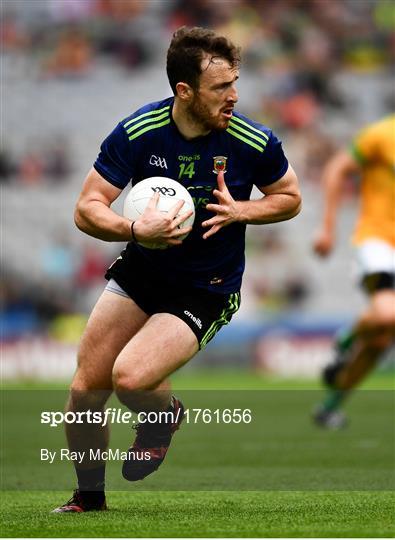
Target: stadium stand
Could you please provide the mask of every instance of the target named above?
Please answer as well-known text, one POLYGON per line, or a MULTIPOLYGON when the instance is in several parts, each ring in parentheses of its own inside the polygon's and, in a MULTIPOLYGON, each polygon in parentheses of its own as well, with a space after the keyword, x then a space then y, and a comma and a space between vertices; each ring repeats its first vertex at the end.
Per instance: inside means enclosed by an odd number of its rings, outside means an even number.
MULTIPOLYGON (((362 125, 383 115, 392 108, 390 62, 384 52, 389 33, 381 21, 377 2, 365 2, 356 9, 356 2, 337 2, 338 13, 330 1, 320 13, 314 0, 305 11, 297 2, 291 10, 287 1, 276 2, 277 9, 265 2, 239 1, 237 12, 226 12, 215 2, 209 11, 205 2, 189 2, 187 11, 183 1, 153 2, 140 10, 119 12, 108 2, 91 1, 79 10, 59 1, 55 12, 46 1, 28 2, 30 9, 22 10, 10 2, 5 20, 6 38, 2 54, 4 115, 2 124, 4 147, 1 152, 15 165, 10 174, 2 177, 2 213, 4 273, 25 288, 44 290, 45 274, 43 255, 55 242, 60 233, 66 237, 78 267, 87 239, 74 228, 73 207, 83 179, 95 158, 101 141, 117 122, 144 103, 166 97, 170 92, 163 67, 165 50, 171 30, 180 24, 210 24, 233 32, 244 47, 246 61, 239 82, 239 110, 268 124, 278 132, 301 181, 304 200, 303 211, 297 219, 272 227, 249 227, 248 240, 249 257, 244 282, 240 320, 247 323, 296 310, 312 320, 322 316, 341 322, 356 313, 363 299, 352 285, 351 250, 348 239, 357 205, 350 192, 347 196, 339 227, 339 248, 329 263, 323 264, 312 256, 310 246, 311 234, 318 221, 321 205, 318 171, 329 151, 341 146, 362 125), (47 72, 46 62, 68 28, 76 28, 85 35, 91 56, 86 69, 78 73, 47 72), (59 181, 45 173, 52 140, 60 137, 66 145, 70 168, 59 181), (29 152, 34 152, 44 163, 43 172, 34 183, 25 182, 18 165, 29 152), (317 72, 317 60, 301 37, 308 30, 325 60, 323 72, 317 72), (121 43, 115 41, 121 27, 134 40, 121 43), (288 9, 299 20, 300 28, 282 14, 288 9), (267 248, 275 234, 278 238, 278 248, 267 248), (310 67, 309 76, 300 77, 307 62, 310 67), (295 104, 305 113, 301 118, 295 116, 295 104), (44 38, 40 32, 51 24, 52 30, 44 38), (263 7, 266 25, 261 24, 263 7)), ((79 288, 68 310, 87 313, 95 297, 89 287, 79 288)), ((118 254, 118 245, 94 243, 108 261, 118 254)), ((72 276, 64 286, 65 296, 75 286, 72 276)))

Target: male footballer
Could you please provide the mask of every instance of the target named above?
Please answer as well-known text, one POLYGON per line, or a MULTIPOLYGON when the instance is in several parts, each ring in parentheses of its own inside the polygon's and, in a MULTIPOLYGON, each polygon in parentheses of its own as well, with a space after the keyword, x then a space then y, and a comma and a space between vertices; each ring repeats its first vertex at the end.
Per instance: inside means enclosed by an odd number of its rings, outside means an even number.
MULTIPOLYGON (((173 434, 180 426, 184 409, 182 403, 172 395, 168 377, 207 344, 239 308, 241 280, 244 268, 245 233, 247 224, 265 224, 287 220, 299 214, 301 202, 296 175, 286 158, 279 140, 270 129, 236 112, 239 51, 229 40, 205 29, 182 27, 174 33, 167 55, 167 74, 174 96, 145 106, 121 121, 104 141, 99 154, 84 183, 75 211, 75 223, 80 230, 100 240, 127 242, 127 246, 106 274, 108 283, 92 312, 79 347, 78 366, 71 385, 68 406, 69 411, 102 411, 112 390, 133 413, 159 411, 173 412, 169 421, 139 424, 121 473, 129 481, 141 480, 156 470, 164 459, 173 434), (176 180, 186 187, 194 200, 196 215, 192 230, 182 224, 191 213, 181 211, 182 201, 166 214, 157 211, 158 194, 154 195, 142 216, 133 222, 115 213, 110 207, 125 187, 153 176, 166 176, 176 180), (167 244, 169 249, 159 250, 143 248, 139 242, 167 244), (262 193, 262 199, 249 200, 254 184, 262 193)), ((105 462, 85 460, 75 465, 78 485, 71 499, 54 512, 81 512, 105 509, 105 462)), ((66 425, 68 444, 71 451, 106 450, 108 443, 108 426, 84 423, 66 425)))
POLYGON ((367 307, 352 327, 341 331, 336 340, 336 356, 331 364, 324 369, 323 378, 329 389, 327 396, 315 413, 314 419, 321 426, 335 429, 344 426, 346 420, 341 408, 345 398, 373 369, 384 352, 394 343, 395 331, 395 137, 395 115, 391 115, 366 127, 356 136, 350 149, 340 150, 327 164, 323 173, 323 182, 325 203, 322 224, 316 235, 313 246, 316 253, 323 257, 329 255, 335 244, 336 217, 344 184, 351 175, 356 174, 360 177, 360 208, 353 237, 358 265, 360 282, 369 299, 367 307))

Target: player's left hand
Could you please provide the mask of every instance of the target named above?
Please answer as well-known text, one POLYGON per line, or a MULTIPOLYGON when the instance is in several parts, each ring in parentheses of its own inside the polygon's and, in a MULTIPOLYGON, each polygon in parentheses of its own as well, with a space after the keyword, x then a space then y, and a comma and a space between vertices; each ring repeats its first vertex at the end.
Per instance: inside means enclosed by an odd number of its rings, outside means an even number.
POLYGON ((202 226, 206 228, 209 227, 211 228, 203 234, 203 238, 206 239, 218 232, 222 228, 230 224, 239 220, 241 212, 239 201, 235 201, 231 195, 226 185, 223 172, 219 172, 217 178, 218 189, 213 190, 213 195, 218 199, 218 204, 210 204, 206 205, 206 209, 215 213, 216 215, 202 223, 202 226))

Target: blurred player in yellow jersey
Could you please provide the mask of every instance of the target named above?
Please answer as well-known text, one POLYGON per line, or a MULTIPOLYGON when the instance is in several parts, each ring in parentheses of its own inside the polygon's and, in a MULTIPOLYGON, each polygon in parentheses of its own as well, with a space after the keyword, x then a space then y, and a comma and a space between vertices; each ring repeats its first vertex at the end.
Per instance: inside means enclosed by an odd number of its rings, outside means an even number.
POLYGON ((395 114, 367 127, 358 134, 349 150, 341 150, 326 164, 323 174, 324 208, 322 224, 314 240, 314 250, 319 256, 326 257, 331 253, 335 243, 336 217, 344 184, 352 174, 359 173, 361 179, 360 188, 360 208, 353 237, 362 286, 369 297, 369 304, 351 329, 341 332, 336 341, 336 358, 323 372, 324 383, 329 387, 329 392, 325 400, 315 412, 314 418, 317 423, 325 427, 338 428, 345 424, 345 418, 339 407, 351 389, 355 387, 372 369, 385 351, 393 344, 395 335, 395 292, 394 287, 395 265, 395 114))

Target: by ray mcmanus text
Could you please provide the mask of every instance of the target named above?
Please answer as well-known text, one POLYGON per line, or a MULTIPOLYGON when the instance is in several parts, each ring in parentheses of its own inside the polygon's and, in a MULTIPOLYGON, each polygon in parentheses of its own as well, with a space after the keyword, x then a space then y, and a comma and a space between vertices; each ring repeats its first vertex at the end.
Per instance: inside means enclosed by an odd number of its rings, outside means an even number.
POLYGON ((119 449, 110 449, 106 450, 96 449, 91 449, 88 451, 71 451, 67 448, 61 448, 57 450, 51 450, 47 448, 40 448, 40 460, 52 464, 58 461, 69 461, 81 464, 86 458, 90 461, 123 461, 131 458, 137 461, 148 461, 152 458, 148 451, 134 451, 136 450, 122 451, 119 449))

